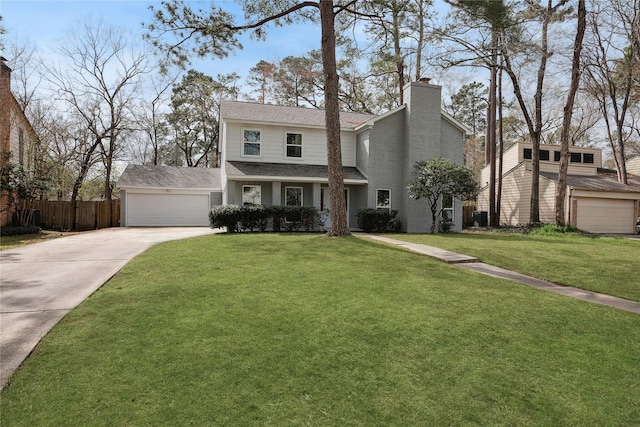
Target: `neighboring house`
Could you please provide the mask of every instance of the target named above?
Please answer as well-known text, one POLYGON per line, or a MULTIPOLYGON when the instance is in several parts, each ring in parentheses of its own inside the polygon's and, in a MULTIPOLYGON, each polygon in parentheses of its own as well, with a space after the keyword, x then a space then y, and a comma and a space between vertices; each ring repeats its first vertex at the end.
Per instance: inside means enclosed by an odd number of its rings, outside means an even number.
MULTIPOLYGON (((415 81, 405 88, 405 105, 379 116, 344 112, 340 114, 342 154, 348 223, 351 228, 357 228, 357 211, 361 208, 397 209, 403 232, 427 232, 431 223, 426 201, 409 199, 406 187, 415 162, 441 156, 463 165, 463 146, 466 130, 464 126, 441 110, 441 87, 415 81)), ((221 104, 220 120, 221 126, 221 151, 220 190, 223 204, 246 204, 315 206, 322 211, 331 209, 328 188, 327 155, 324 111, 310 108, 287 107, 264 104, 226 101, 221 104)), ((124 190, 121 200, 126 200, 135 186, 138 195, 148 190, 160 195, 163 185, 121 178, 117 185, 124 190)), ((462 203, 454 201, 448 209, 457 230, 462 227, 462 203)), ((171 219, 172 205, 168 202, 158 202, 168 211, 166 224, 150 224, 140 218, 140 222, 127 222, 122 225, 183 225, 171 219)), ((217 192, 219 187, 212 184, 201 191, 217 192)), ((126 210, 129 202, 125 202, 122 218, 133 218, 126 210)), ((216 204, 212 197, 210 205, 216 204)))
MULTIPOLYGON (((571 156, 567 179, 567 194, 565 202, 566 222, 580 229, 596 233, 630 234, 635 232, 635 225, 640 202, 640 177, 629 175, 629 185, 622 184, 617 181, 615 172, 602 168, 602 150, 594 148, 570 147, 571 156)), ((503 156, 503 177, 500 219, 501 225, 516 225, 528 223, 530 218, 532 145, 528 143, 519 143, 507 150, 503 156)), ((555 223, 555 195, 559 171, 560 145, 540 145, 540 189, 539 194, 540 220, 544 223, 555 223)), ((482 188, 478 197, 477 210, 487 211, 489 206, 489 170, 486 166, 481 173, 480 184, 482 188)))
MULTIPOLYGON (((26 170, 30 171, 34 170, 36 144, 38 137, 11 91, 11 69, 6 65, 4 57, 0 57, 0 151, 2 155, 1 162, 9 161, 13 163, 22 165, 26 170), (7 160, 4 153, 10 153, 11 157, 7 160)), ((9 205, 9 196, 3 191, 0 197, 0 226, 6 225, 10 222, 14 207, 9 205)))
POLYGON ((635 175, 640 176, 640 155, 638 155, 626 161, 626 168, 627 172, 635 175))

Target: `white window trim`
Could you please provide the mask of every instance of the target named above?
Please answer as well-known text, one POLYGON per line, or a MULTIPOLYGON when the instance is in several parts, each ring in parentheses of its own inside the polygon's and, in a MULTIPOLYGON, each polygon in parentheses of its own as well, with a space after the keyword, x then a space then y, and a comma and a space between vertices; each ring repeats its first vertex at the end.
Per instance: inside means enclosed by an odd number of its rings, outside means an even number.
POLYGON ((375 202, 376 200, 376 209, 387 209, 391 210, 392 206, 392 193, 390 188, 377 188, 375 198, 376 196, 375 202), (388 206, 382 206, 378 205, 378 192, 380 191, 388 191, 389 196, 388 199, 388 206))
POLYGON ((287 190, 290 189, 299 189, 300 191, 300 203, 302 203, 298 206, 304 206, 304 188, 301 186, 285 186, 284 198, 284 202, 285 206, 295 206, 293 205, 287 205, 287 190))
POLYGON ((241 157, 254 158, 261 158, 263 151, 263 138, 264 134, 261 128, 243 128, 241 131, 241 147, 240 151, 241 157), (258 143, 260 147, 260 155, 255 155, 245 154, 244 147, 245 143, 247 143, 244 138, 245 131, 254 131, 260 133, 260 142, 258 143))
POLYGON ((245 203, 244 200, 245 188, 258 188, 260 193, 260 203, 257 204, 261 205, 262 203, 261 197, 262 195, 261 185, 243 185, 242 187, 241 200, 241 204, 243 207, 245 203))
POLYGON ((303 132, 297 131, 285 131, 284 134, 284 158, 290 160, 303 160, 304 156, 304 136, 303 132), (288 156, 287 153, 287 149, 289 145, 287 142, 287 135, 289 134, 297 134, 301 136, 301 143, 300 147, 301 151, 301 156, 299 157, 288 156))

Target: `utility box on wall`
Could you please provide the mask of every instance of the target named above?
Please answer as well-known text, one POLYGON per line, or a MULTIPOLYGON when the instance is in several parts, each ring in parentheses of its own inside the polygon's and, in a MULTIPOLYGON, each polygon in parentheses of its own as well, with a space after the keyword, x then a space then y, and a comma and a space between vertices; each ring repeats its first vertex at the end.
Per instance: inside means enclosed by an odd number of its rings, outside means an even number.
POLYGON ((474 211, 473 214, 473 223, 474 227, 486 227, 488 224, 488 212, 486 211, 474 211))

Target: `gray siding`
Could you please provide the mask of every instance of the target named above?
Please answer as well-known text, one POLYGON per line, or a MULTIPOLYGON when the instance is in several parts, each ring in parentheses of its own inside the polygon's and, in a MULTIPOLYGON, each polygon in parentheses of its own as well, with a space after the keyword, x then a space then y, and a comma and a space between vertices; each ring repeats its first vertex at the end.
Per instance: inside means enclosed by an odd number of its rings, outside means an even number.
POLYGON ((370 146, 370 134, 369 129, 360 133, 356 137, 356 166, 364 175, 368 177, 368 169, 370 146))
MULTIPOLYGON (((442 156, 442 135, 441 90, 439 86, 417 83, 413 83, 405 91, 407 106, 407 117, 406 121, 407 141, 405 148, 405 160, 403 164, 403 182, 406 183, 410 180, 415 162, 442 156)), ((417 233, 423 233, 429 230, 431 223, 427 202, 423 200, 411 200, 405 194, 406 208, 406 219, 403 223, 403 229, 408 232, 417 233)))
POLYGON ((406 136, 404 132, 405 114, 406 110, 402 109, 375 122, 375 126, 370 131, 370 146, 368 167, 371 172, 368 176, 369 181, 366 206, 372 208, 376 208, 376 199, 377 189, 391 189, 391 208, 399 211, 399 217, 404 225, 406 221, 406 209, 404 199, 406 195, 403 167, 404 149, 406 136))

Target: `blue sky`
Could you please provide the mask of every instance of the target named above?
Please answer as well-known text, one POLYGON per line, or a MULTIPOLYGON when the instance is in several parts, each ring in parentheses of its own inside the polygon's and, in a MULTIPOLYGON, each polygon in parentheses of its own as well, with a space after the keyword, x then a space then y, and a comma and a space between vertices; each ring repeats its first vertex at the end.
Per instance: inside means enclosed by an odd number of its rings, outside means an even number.
MULTIPOLYGON (((51 51, 53 46, 63 40, 67 33, 80 21, 86 18, 102 19, 105 24, 121 27, 141 36, 144 32, 141 24, 152 22, 152 14, 148 5, 161 6, 159 0, 132 0, 128 1, 112 0, 73 0, 69 1, 47 0, 0 0, 0 13, 3 17, 2 23, 6 30, 5 41, 27 41, 35 44, 41 52, 51 51)), ((245 36, 241 38, 244 49, 231 53, 227 59, 212 59, 194 63, 194 68, 213 76, 222 73, 236 72, 245 78, 248 70, 262 59, 269 61, 282 58, 289 55, 301 56, 309 51, 320 47, 320 31, 308 26, 298 25, 275 28, 269 27, 267 41, 254 41, 245 36)), ((208 9, 210 3, 206 1, 188 1, 193 9, 208 9)), ((237 5, 232 1, 216 1, 216 4, 237 9, 237 5)))

